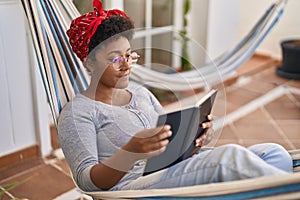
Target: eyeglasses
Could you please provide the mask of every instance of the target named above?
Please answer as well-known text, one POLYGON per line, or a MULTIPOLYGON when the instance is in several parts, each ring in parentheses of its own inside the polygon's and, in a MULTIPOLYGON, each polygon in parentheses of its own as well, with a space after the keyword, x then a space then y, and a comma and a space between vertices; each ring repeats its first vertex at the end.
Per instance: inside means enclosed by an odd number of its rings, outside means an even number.
POLYGON ((126 55, 118 56, 112 59, 113 60, 109 63, 107 64, 111 64, 114 70, 119 71, 123 68, 123 62, 126 61, 129 65, 136 64, 138 60, 139 56, 140 57, 136 52, 132 52, 132 53, 126 55))

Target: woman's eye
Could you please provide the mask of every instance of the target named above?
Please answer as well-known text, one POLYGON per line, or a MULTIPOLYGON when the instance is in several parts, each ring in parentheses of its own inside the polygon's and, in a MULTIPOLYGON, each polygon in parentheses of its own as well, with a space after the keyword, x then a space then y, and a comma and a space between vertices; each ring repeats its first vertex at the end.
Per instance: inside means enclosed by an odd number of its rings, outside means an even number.
POLYGON ((114 63, 118 62, 122 60, 122 57, 120 56, 113 58, 112 61, 114 63))

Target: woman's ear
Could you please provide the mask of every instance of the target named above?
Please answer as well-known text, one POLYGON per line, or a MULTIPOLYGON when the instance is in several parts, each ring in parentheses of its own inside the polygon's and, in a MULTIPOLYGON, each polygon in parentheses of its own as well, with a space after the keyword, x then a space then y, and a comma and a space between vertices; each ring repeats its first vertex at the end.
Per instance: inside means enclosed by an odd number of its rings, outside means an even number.
POLYGON ((92 74, 94 70, 94 62, 89 58, 87 58, 83 63, 84 67, 85 66, 92 74))

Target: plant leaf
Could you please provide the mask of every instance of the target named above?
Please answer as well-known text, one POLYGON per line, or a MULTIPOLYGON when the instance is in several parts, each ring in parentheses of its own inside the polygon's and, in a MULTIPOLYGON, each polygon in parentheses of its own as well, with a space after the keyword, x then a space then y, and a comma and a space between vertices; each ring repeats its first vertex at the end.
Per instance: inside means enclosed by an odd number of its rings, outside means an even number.
POLYGON ((22 184, 32 178, 34 176, 31 176, 21 181, 17 181, 6 186, 1 186, 0 184, 0 186, 2 190, 0 193, 0 197, 2 197, 5 193, 6 192, 7 192, 22 184))
POLYGON ((190 10, 191 3, 190 0, 185 0, 184 11, 184 15, 188 14, 188 13, 190 10))

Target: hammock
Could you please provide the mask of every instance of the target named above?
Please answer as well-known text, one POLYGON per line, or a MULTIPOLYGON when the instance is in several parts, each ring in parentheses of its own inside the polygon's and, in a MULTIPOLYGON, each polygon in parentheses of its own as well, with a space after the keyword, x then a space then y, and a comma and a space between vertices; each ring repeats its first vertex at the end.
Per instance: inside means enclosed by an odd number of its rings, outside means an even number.
POLYGON ((291 175, 291 174, 278 177, 263 177, 239 181, 235 181, 203 185, 178 188, 143 190, 116 191, 112 192, 89 192, 85 194, 91 195, 95 199, 141 199, 145 200, 152 199, 172 199, 177 200, 188 199, 211 200, 222 200, 226 199, 230 200, 239 199, 251 199, 265 197, 268 199, 276 200, 291 199, 299 199, 300 195, 300 173, 291 175))
POLYGON ((233 74, 236 70, 239 67, 252 56, 257 48, 275 25, 281 16, 287 1, 279 1, 276 3, 272 4, 262 17, 258 21, 247 35, 231 50, 224 53, 213 61, 205 65, 196 67, 194 70, 178 73, 170 74, 161 73, 138 65, 132 70, 131 78, 140 83, 156 88, 164 89, 166 87, 173 91, 186 90, 193 88, 209 87, 214 84, 222 82, 223 79, 233 74))
MULTIPOLYGON (((90 80, 89 75, 77 57, 73 54, 65 33, 72 18, 74 18, 79 15, 71 0, 58 0, 54 1, 34 0, 30 1, 26 0, 22 0, 23 5, 31 33, 36 61, 39 68, 50 107, 55 124, 62 107, 75 96, 75 94, 86 89, 90 80)), ((253 55, 255 50, 273 27, 281 15, 286 2, 285 0, 279 0, 269 8, 249 33, 233 48, 223 54, 212 62, 189 71, 178 74, 167 74, 156 72, 140 66, 136 66, 132 72, 132 79, 137 82, 148 84, 153 87, 159 87, 161 82, 167 83, 169 88, 176 90, 184 90, 191 87, 196 88, 203 87, 207 84, 215 84, 231 74, 244 62, 253 55), (219 74, 215 74, 216 68, 219 74)), ((300 196, 300 173, 293 174, 277 177, 264 177, 246 180, 187 187, 168 189, 103 192, 83 192, 97 199, 173 199, 171 198, 182 199, 190 198, 197 199, 235 199, 256 198, 270 196, 275 196, 274 199, 292 199, 300 196)), ((294 172, 300 171, 300 150, 290 151, 291 156, 294 161, 294 172)))

